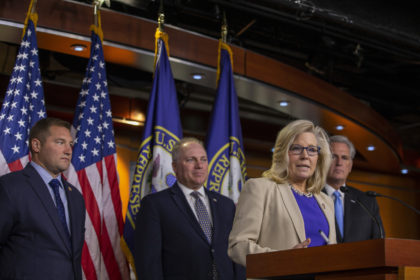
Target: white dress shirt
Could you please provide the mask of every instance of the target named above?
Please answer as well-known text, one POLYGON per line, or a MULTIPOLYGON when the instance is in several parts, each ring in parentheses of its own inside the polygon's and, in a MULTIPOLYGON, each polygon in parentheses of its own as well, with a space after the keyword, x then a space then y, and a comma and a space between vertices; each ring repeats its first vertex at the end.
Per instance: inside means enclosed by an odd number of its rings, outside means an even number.
MULTIPOLYGON (((325 185, 325 189, 329 197, 331 197, 334 202, 336 198, 335 199, 334 192, 337 190, 331 186, 327 184, 325 185)), ((344 195, 345 195, 339 188, 338 191, 340 194, 340 198, 342 202, 343 208, 343 213, 344 215, 345 204, 344 206, 345 201, 344 200, 344 195)))
POLYGON ((204 187, 202 186, 197 190, 193 190, 178 182, 177 183, 178 185, 181 189, 184 194, 189 205, 198 221, 198 217, 196 212, 195 209, 195 198, 190 195, 191 193, 195 191, 199 193, 199 196, 201 200, 204 204, 209 215, 212 225, 213 223, 212 217, 210 209, 209 199, 204 190, 204 187))

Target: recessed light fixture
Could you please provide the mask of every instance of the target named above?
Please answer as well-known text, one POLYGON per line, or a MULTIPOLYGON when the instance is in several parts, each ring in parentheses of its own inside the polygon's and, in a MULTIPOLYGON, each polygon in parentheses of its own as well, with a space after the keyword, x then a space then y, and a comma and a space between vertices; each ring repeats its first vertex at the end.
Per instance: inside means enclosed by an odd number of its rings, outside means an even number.
POLYGON ((144 122, 138 121, 133 120, 124 118, 113 117, 112 120, 115 122, 129 125, 136 126, 144 126, 144 122))
POLYGON ((287 101, 280 101, 279 104, 279 106, 283 107, 287 107, 289 104, 289 102, 287 101))
POLYGON ((201 73, 195 73, 191 74, 191 75, 194 80, 201 80, 205 78, 205 74, 201 73))
POLYGON ((367 145, 367 150, 370 151, 374 151, 376 149, 374 145, 369 145, 368 147, 367 145))
POLYGON ((71 49, 75 51, 80 52, 85 51, 83 50, 87 49, 87 46, 82 44, 73 44, 72 46, 71 44, 71 49))
POLYGON ((404 168, 402 170, 401 168, 401 173, 404 174, 408 174, 408 169, 404 168))
POLYGON ((344 129, 344 126, 342 125, 338 125, 334 128, 336 128, 336 130, 340 131, 344 129))

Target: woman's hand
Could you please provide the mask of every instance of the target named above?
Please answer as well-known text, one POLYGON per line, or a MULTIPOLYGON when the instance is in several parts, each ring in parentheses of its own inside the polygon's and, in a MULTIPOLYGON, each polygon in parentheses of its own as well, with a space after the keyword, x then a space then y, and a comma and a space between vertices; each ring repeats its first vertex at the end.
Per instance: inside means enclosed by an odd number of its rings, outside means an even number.
POLYGON ((301 243, 298 244, 293 247, 292 249, 305 248, 307 248, 310 243, 311 243, 311 239, 309 238, 306 239, 306 240, 301 243))

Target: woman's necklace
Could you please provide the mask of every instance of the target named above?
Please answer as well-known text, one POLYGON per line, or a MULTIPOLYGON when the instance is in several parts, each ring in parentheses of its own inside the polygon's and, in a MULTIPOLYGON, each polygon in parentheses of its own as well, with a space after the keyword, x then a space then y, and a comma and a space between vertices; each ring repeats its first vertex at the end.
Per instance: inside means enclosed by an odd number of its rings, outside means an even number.
POLYGON ((294 187, 292 184, 289 184, 289 185, 294 192, 301 196, 305 196, 309 198, 313 196, 313 194, 311 193, 306 193, 302 192, 294 187))

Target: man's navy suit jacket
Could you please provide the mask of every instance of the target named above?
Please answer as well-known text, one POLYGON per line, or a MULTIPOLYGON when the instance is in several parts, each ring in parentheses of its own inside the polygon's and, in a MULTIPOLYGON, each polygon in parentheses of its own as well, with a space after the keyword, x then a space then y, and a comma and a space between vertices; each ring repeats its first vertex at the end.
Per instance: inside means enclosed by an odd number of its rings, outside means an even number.
POLYGON ((11 173, 0 177, 0 279, 21 279, 46 280, 50 279, 71 280, 82 280, 81 265, 81 256, 84 239, 85 207, 83 198, 79 191, 64 180, 62 180, 67 197, 71 234, 71 243, 66 236, 63 227, 60 221, 55 204, 43 180, 34 168, 29 163, 23 170, 11 173))
POLYGON ((209 244, 199 224, 180 187, 176 183, 172 188, 148 195, 142 199, 140 209, 136 219, 135 244, 135 262, 136 270, 139 280, 167 280, 171 279, 198 280, 206 280, 211 279, 212 264, 214 260, 218 274, 218 280, 224 280, 245 279, 245 269, 241 266, 234 263, 227 255, 228 239, 232 226, 235 210, 235 206, 232 200, 217 193, 205 190, 209 199, 214 230, 213 241, 209 244))
POLYGON ((381 233, 377 223, 375 221, 357 201, 357 200, 365 206, 372 215, 376 218, 379 223, 381 228, 383 229, 382 222, 379 211, 379 207, 375 198, 367 196, 365 193, 353 187, 347 186, 348 191, 344 197, 344 239, 341 235, 336 225, 337 233, 337 243, 352 242, 381 238, 381 233))

